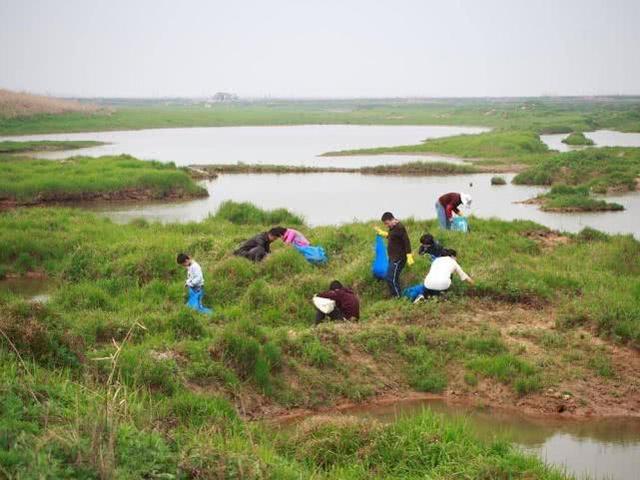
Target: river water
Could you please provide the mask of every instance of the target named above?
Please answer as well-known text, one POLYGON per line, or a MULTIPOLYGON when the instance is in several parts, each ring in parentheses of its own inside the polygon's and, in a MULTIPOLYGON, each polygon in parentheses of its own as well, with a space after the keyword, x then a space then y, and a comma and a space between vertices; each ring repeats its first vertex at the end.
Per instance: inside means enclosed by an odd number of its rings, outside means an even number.
MULTIPOLYGON (((454 191, 469 192, 474 198, 471 214, 488 219, 492 217, 508 220, 521 219, 531 220, 555 229, 576 233, 587 226, 611 233, 631 233, 640 239, 640 224, 637 214, 640 209, 640 194, 635 193, 606 198, 624 205, 626 210, 620 212, 565 214, 542 212, 537 206, 518 203, 531 198, 544 191, 541 187, 519 186, 514 185, 494 186, 490 184, 491 174, 479 174, 431 177, 390 176, 332 173, 312 174, 225 174, 214 180, 202 183, 210 192, 210 197, 186 202, 160 203, 101 204, 83 207, 103 213, 119 223, 125 223, 135 218, 164 222, 178 222, 199 221, 215 213, 222 201, 251 202, 265 209, 285 208, 304 216, 308 224, 312 226, 374 220, 378 219, 382 212, 389 210, 401 218, 414 217, 418 219, 435 218, 434 204, 438 196, 444 192, 454 191)), ((509 182, 514 175, 502 175, 509 182)))
POLYGON ((452 405, 436 400, 419 400, 415 401, 403 401, 391 404, 360 407, 344 410, 340 414, 374 418, 386 424, 402 416, 412 416, 427 408, 450 419, 464 419, 476 434, 484 440, 503 439, 510 441, 527 452, 537 455, 547 463, 561 468, 581 479, 639 480, 640 476, 640 418, 627 418, 595 419, 575 421, 558 418, 542 418, 496 409, 481 410, 452 405))
POLYGON ((404 163, 415 160, 452 161, 447 157, 432 155, 427 156, 399 155, 336 157, 319 157, 322 153, 350 149, 416 144, 426 139, 484 132, 490 129, 479 127, 436 126, 367 126, 345 125, 303 125, 301 126, 177 128, 124 131, 75 133, 3 137, 0 140, 93 140, 109 143, 101 146, 74 150, 51 152, 38 152, 36 156, 49 159, 60 159, 75 155, 87 155, 92 156, 126 154, 145 160, 153 159, 182 166, 194 164, 233 164, 238 163, 319 166, 356 167, 404 163))
MULTIPOLYGON (((597 130, 599 131, 584 132, 586 137, 592 139, 595 143, 595 147, 615 146, 624 147, 640 147, 640 133, 629 133, 606 130, 597 130)), ((540 136, 541 140, 551 149, 563 152, 584 148, 584 146, 572 146, 562 143, 562 140, 568 136, 568 134, 550 134, 540 136)))
MULTIPOLYGON (((626 211, 568 214, 541 212, 537 206, 517 203, 543 192, 541 188, 510 185, 489 186, 490 175, 483 174, 433 177, 389 176, 368 176, 357 174, 322 173, 318 174, 264 174, 222 175, 216 180, 204 183, 210 194, 209 198, 177 203, 150 203, 95 205, 86 207, 101 212, 121 223, 137 217, 166 222, 199 221, 214 213, 224 200, 252 202, 263 208, 287 208, 304 216, 310 225, 332 224, 377 219, 382 211, 391 210, 401 217, 431 218, 435 216, 433 205, 438 196, 449 191, 469 192, 474 198, 472 213, 480 217, 493 217, 506 220, 528 219, 562 231, 576 232, 587 226, 611 233, 631 233, 640 239, 640 221, 637 214, 640 206, 640 194, 633 193, 606 198, 625 206, 626 211)), ((302 126, 185 128, 4 137, 25 140, 97 140, 111 143, 98 147, 72 151, 42 152, 41 157, 55 159, 75 154, 96 155, 127 153, 140 158, 174 162, 178 165, 245 162, 266 164, 358 167, 367 165, 400 164, 415 160, 461 162, 455 159, 440 156, 398 155, 335 157, 320 157, 321 153, 344 149, 411 144, 430 138, 483 132, 485 128, 440 126, 390 126, 304 125, 302 126)), ((599 145, 640 146, 640 134, 614 132, 602 130, 586 133, 599 145)), ((561 140, 565 135, 542 135, 542 139, 552 148, 569 149, 561 140)), ((509 181, 513 175, 503 175, 509 181)))

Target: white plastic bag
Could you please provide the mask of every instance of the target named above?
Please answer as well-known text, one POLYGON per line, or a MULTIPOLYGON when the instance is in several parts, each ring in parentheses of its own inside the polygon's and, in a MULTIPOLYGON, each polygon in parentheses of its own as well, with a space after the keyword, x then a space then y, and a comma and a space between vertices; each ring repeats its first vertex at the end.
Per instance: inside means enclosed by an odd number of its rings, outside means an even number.
POLYGON ((313 303, 317 309, 321 311, 322 313, 327 314, 331 313, 335 308, 336 304, 334 300, 317 296, 318 295, 314 295, 313 299, 313 303))

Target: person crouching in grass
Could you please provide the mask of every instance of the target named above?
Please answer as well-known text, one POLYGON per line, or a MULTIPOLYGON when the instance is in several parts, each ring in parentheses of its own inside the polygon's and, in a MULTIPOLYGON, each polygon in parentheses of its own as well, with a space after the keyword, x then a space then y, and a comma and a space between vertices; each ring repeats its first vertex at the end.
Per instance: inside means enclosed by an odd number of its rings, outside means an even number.
POLYGON ((338 280, 333 280, 329 286, 329 290, 316 294, 313 299, 316 312, 315 325, 319 324, 328 317, 333 320, 340 320, 359 319, 360 315, 359 306, 359 299, 355 292, 349 288, 344 287, 338 280), (329 299, 329 303, 324 301, 329 299))
POLYGON ((189 294, 187 306, 202 313, 212 313, 211 309, 207 308, 202 305, 202 300, 204 293, 204 278, 200 265, 188 255, 184 253, 177 254, 177 263, 187 269, 187 278, 185 285, 189 290, 189 294))
POLYGON ((440 257, 434 259, 432 263, 423 285, 423 294, 417 297, 413 303, 419 302, 426 297, 437 297, 450 288, 452 282, 451 278, 453 273, 457 273, 461 280, 473 285, 474 281, 462 269, 457 261, 457 254, 455 250, 451 249, 444 249, 441 253, 440 257))

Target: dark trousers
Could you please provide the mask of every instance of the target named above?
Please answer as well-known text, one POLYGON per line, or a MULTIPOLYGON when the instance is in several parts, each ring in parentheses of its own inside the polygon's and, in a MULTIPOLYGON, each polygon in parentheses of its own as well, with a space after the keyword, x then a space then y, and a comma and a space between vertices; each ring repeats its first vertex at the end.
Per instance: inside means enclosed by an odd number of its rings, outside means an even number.
POLYGON ((266 257, 267 253, 264 247, 260 246, 256 246, 248 250, 240 249, 235 252, 234 251, 235 255, 244 257, 250 260, 255 262, 259 262, 266 257))
POLYGON ((316 308, 316 314, 315 323, 318 324, 320 323, 328 317, 332 320, 345 320, 345 316, 340 310, 339 308, 335 307, 334 310, 327 314, 323 313, 323 312, 316 308))
POLYGON ((440 296, 443 292, 443 291, 429 289, 425 287, 423 287, 423 295, 425 298, 430 297, 440 296))
POLYGON ((401 297, 402 291, 400 280, 400 275, 402 271, 406 264, 406 259, 405 258, 395 261, 390 259, 389 261, 386 278, 385 279, 388 285, 390 293, 392 297, 401 297))

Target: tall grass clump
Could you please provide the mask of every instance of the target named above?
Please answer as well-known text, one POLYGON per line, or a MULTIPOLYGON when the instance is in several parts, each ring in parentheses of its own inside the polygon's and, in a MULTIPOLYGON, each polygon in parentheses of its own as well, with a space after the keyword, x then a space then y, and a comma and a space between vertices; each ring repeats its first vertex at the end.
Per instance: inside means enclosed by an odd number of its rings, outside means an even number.
POLYGON ((216 214, 217 219, 224 220, 236 224, 244 224, 275 225, 280 224, 285 225, 300 225, 304 224, 304 220, 299 216, 291 213, 285 209, 279 209, 268 211, 260 209, 249 203, 240 203, 232 201, 225 201, 220 206, 216 214))

